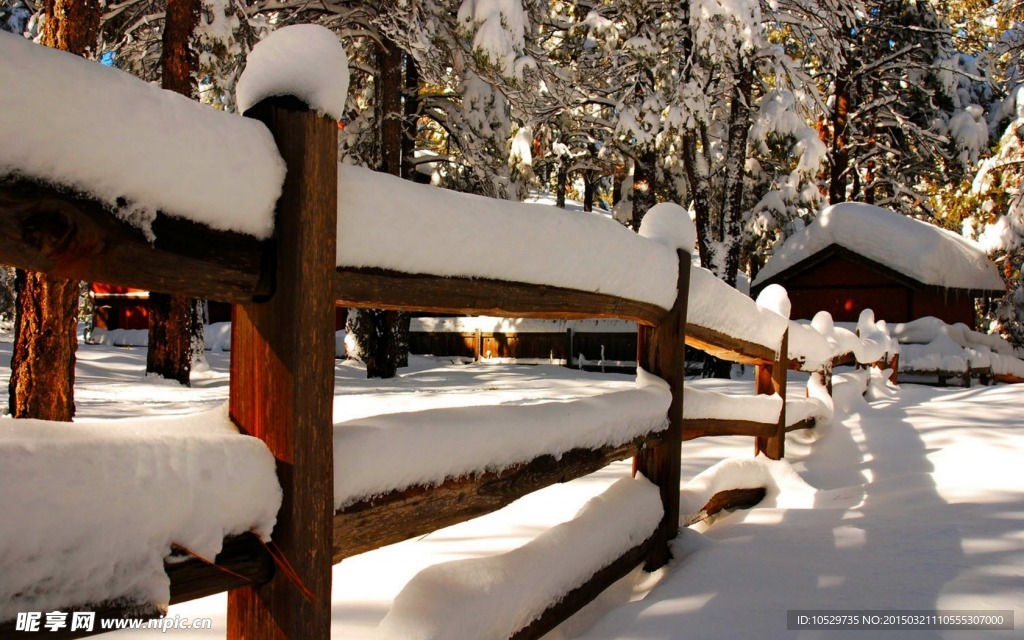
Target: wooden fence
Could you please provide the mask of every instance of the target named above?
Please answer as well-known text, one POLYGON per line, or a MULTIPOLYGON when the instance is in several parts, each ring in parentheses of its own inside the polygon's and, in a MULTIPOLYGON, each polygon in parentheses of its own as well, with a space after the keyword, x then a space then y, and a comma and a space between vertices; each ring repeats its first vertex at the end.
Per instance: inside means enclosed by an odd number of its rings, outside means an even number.
MULTIPOLYGON (((154 242, 91 200, 23 179, 0 179, 0 260, 16 266, 60 276, 227 301, 233 304, 229 411, 241 431, 262 439, 274 455, 284 496, 272 542, 292 572, 276 571, 266 548, 248 534, 227 540, 213 567, 197 560, 167 565, 173 603, 228 590, 228 637, 329 638, 331 566, 344 558, 488 513, 540 488, 589 474, 615 461, 633 456, 635 469, 660 488, 665 516, 648 537, 511 637, 536 638, 554 627, 640 563, 653 570, 669 561, 669 542, 679 530, 680 453, 683 440, 712 435, 754 436, 757 451, 777 460, 784 454, 785 413, 767 423, 684 419, 684 343, 757 368, 756 393, 786 393, 786 343, 771 348, 735 339, 709 328, 686 324, 691 257, 679 252, 678 295, 672 309, 604 294, 517 282, 335 267, 337 196, 336 125, 292 98, 273 98, 246 113, 268 126, 288 167, 272 240, 264 242, 158 214, 153 224, 154 242), (548 454, 504 469, 448 480, 436 486, 416 486, 361 500, 335 513, 333 502, 333 462, 332 417, 334 338, 334 305, 358 307, 541 318, 620 318, 639 322, 637 360, 641 367, 667 381, 672 393, 667 430, 650 432, 618 446, 574 449, 556 459, 548 454)), ((11 622, 0 626, 0 635, 15 636, 11 622)), ((116 609, 97 602, 93 609, 116 615, 116 609)))

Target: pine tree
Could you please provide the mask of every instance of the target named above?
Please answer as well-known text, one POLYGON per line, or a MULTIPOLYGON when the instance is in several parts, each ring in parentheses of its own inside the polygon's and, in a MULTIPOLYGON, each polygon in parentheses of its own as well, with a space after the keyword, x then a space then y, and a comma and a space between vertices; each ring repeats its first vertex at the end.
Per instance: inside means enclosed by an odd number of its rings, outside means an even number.
MULTIPOLYGON (((77 347, 77 324, 76 315, 80 283, 37 273, 18 270, 15 281, 16 298, 14 340, 9 388, 9 410, 14 417, 70 421, 75 413, 74 396, 75 354, 77 347)), ((101 8, 99 1, 47 0, 45 7, 46 19, 41 36, 42 44, 87 57, 96 54, 101 8)))
MULTIPOLYGON (((185 296, 150 292, 148 313, 149 331, 146 371, 188 386, 192 366, 193 342, 202 340, 202 323, 196 319, 197 301, 185 296)), ((168 0, 164 22, 161 61, 163 88, 195 99, 197 95, 196 73, 198 68, 198 53, 194 42, 199 24, 202 0, 168 0)))

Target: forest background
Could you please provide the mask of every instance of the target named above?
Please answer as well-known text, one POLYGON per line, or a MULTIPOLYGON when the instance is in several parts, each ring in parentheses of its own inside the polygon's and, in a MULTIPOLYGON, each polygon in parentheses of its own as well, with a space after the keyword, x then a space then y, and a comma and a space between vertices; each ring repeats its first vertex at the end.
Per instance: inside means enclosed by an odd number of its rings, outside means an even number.
MULTIPOLYGON (((0 28, 113 66, 223 110, 235 111, 234 88, 249 49, 273 30, 294 23, 319 23, 334 31, 350 53, 349 115, 338 125, 341 160, 461 191, 520 201, 536 190, 551 191, 560 207, 570 197, 635 229, 653 203, 671 200, 689 209, 697 224, 700 262, 734 287, 740 277, 752 278, 784 239, 806 226, 823 207, 846 200, 872 203, 963 234, 980 242, 999 266, 1009 292, 1003 299, 977 310, 984 327, 1024 347, 1024 191, 1023 1, 929 0, 580 0, 0 0, 0 28)), ((150 331, 150 371, 188 383, 191 364, 201 357, 201 303, 158 296, 150 331)), ((403 357, 404 314, 383 311, 350 313, 348 328, 371 376, 393 376, 403 357)), ((38 283, 4 268, 0 284, 0 318, 16 320, 38 283)), ((87 299, 77 282, 49 311, 87 314, 87 299)), ((18 320, 15 343, 26 340, 32 327, 18 320)), ((12 376, 12 413, 18 416, 17 371, 12 376)), ((38 411, 32 417, 71 419, 38 411)))

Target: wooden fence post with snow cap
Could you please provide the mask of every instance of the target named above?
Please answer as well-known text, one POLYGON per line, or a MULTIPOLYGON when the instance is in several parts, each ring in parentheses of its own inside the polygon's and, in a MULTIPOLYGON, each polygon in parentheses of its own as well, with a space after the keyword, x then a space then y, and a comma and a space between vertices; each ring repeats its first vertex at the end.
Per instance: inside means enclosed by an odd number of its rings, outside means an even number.
MULTIPOLYGON (((277 210, 274 233, 274 287, 269 299, 233 306, 229 414, 242 431, 264 440, 277 460, 278 475, 283 491, 283 501, 271 539, 279 569, 269 583, 228 593, 228 638, 257 638, 324 639, 330 636, 333 492, 333 434, 332 425, 335 304, 332 293, 337 227, 337 129, 335 120, 318 114, 302 99, 289 96, 264 99, 257 89, 251 100, 243 101, 244 74, 238 88, 240 108, 269 127, 288 170, 277 210)), ((345 54, 334 35, 325 29, 321 32, 291 33, 293 52, 300 53, 311 44, 338 48, 343 63, 345 54)), ((254 65, 259 46, 249 56, 247 71, 254 65)))
POLYGON ((789 329, 784 332, 776 361, 771 365, 757 365, 755 369, 755 395, 777 393, 783 400, 776 430, 776 435, 768 437, 755 437, 755 456, 763 452, 769 459, 780 460, 784 457, 784 445, 786 429, 786 413, 785 406, 787 379, 788 345, 789 329))
POLYGON ((661 443, 653 447, 643 449, 634 459, 634 471, 641 473, 660 488, 664 512, 663 518, 656 535, 657 539, 645 566, 646 570, 652 571, 666 564, 670 558, 669 541, 677 536, 680 522, 679 503, 683 409, 683 394, 685 367, 685 334, 691 263, 689 253, 678 249, 679 268, 677 297, 673 307, 661 323, 654 327, 642 325, 638 327, 637 366, 667 381, 673 394, 668 414, 669 426, 661 443))

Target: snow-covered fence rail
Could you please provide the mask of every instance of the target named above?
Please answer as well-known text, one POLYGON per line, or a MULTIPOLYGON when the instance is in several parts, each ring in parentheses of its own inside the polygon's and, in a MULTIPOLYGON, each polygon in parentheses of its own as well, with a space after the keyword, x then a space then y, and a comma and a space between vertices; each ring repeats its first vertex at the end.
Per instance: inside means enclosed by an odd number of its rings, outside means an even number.
POLYGON ((774 459, 783 458, 786 427, 786 389, 788 322, 783 315, 765 305, 758 303, 721 281, 706 269, 694 267, 690 292, 686 334, 686 344, 728 361, 755 366, 756 371, 754 397, 740 397, 688 389, 682 437, 687 440, 705 436, 728 435, 755 437, 755 453, 762 453, 774 459))
MULTIPOLYGON (((262 440, 275 458, 283 499, 272 537, 278 571, 270 575, 267 549, 252 538, 226 543, 216 562, 236 574, 227 579, 219 567, 167 568, 172 602, 229 588, 230 636, 313 638, 329 637, 331 562, 487 513, 542 487, 574 479, 628 456, 660 494, 660 512, 645 512, 650 531, 629 531, 629 547, 568 586, 522 628, 508 628, 508 636, 537 638, 642 561, 650 569, 668 562, 670 541, 679 529, 680 448, 684 439, 721 433, 756 437, 757 450, 777 459, 784 454, 787 320, 726 287, 704 270, 690 268, 694 229, 678 206, 651 209, 638 236, 610 221, 432 189, 337 163, 335 122, 307 107, 336 112, 316 91, 299 99, 257 90, 245 119, 219 114, 106 69, 0 33, 0 74, 26 70, 43 86, 0 95, 1 138, 20 141, 0 149, 0 260, 16 266, 68 277, 234 302, 229 413, 239 430, 262 440), (346 306, 536 318, 616 318, 638 322, 638 389, 621 398, 562 406, 570 419, 550 423, 551 410, 535 421, 562 438, 554 444, 522 425, 527 446, 509 456, 495 448, 484 427, 497 416, 514 422, 529 414, 500 408, 466 424, 460 445, 472 442, 474 458, 458 471, 393 463, 428 458, 417 444, 430 435, 397 423, 399 437, 379 444, 372 430, 332 424, 333 310, 337 302, 346 306), (740 418, 701 411, 697 396, 683 395, 685 343, 726 359, 757 366, 756 398, 740 418), (110 116, 99 134, 86 117, 55 137, 103 143, 113 164, 105 169, 89 149, 53 146, 54 132, 32 127, 38 103, 76 103, 77 112, 110 116), (253 182, 272 185, 269 195, 203 211, 204 197, 190 197, 209 182, 217 192, 244 193, 253 182), (164 184, 194 161, 195 149, 179 149, 176 142, 204 137, 214 154, 203 175, 190 183, 164 184), (131 138, 166 131, 133 166, 118 156, 131 138), (239 147, 267 170, 254 177, 236 155, 217 155, 239 147), (96 89, 70 101, 59 93, 70 78, 96 89), (136 126, 119 126, 155 103, 160 113, 136 126), (111 104, 84 104, 94 92, 119 95, 111 104), (488 246, 478 239, 497 235, 506 242, 488 246), (581 422, 596 424, 594 430, 569 431, 581 422)), ((335 52, 318 52, 316 69, 343 67, 335 52)), ((466 414, 450 415, 444 426, 457 426, 466 414)))
MULTIPOLYGON (((668 561, 668 543, 679 529, 679 478, 683 407, 683 357, 690 258, 680 247, 693 247, 692 231, 683 239, 646 228, 639 237, 606 220, 560 217, 549 209, 503 211, 504 203, 420 188, 337 164, 335 123, 306 106, 332 113, 338 105, 322 104, 317 90, 298 99, 257 88, 246 113, 266 126, 223 114, 208 119, 209 110, 102 67, 0 33, 0 73, 29 70, 42 84, 3 94, 4 138, 17 140, 0 153, 0 260, 15 266, 61 276, 234 302, 229 413, 239 430, 262 440, 275 458, 283 499, 271 541, 278 570, 269 576, 266 546, 250 541, 226 543, 215 568, 169 569, 171 602, 229 588, 229 636, 321 638, 329 637, 331 561, 486 513, 538 488, 584 475, 620 458, 634 456, 636 469, 658 488, 661 506, 652 529, 619 556, 558 598, 523 630, 509 629, 510 636, 535 638, 579 608, 639 562, 655 568, 668 561), (396 482, 396 488, 338 499, 337 472, 355 430, 332 429, 333 310, 335 305, 552 318, 611 317, 638 321, 638 363, 645 372, 643 418, 592 439, 495 465, 492 451, 467 473, 438 482, 396 482), (239 202, 240 212, 223 205, 197 215, 195 193, 211 185, 218 192, 256 182, 281 190, 255 204, 239 202), (110 116, 101 133, 86 118, 73 121, 69 132, 51 131, 32 126, 39 104, 73 103, 77 112, 110 116), (492 228, 497 219, 511 248, 436 245, 429 234, 439 229, 492 228), (204 137, 215 157, 200 180, 187 184, 163 184, 194 161, 195 152, 175 143, 204 137), (136 135, 168 131, 137 167, 126 166, 119 155, 136 135), (216 152, 233 149, 247 135, 258 142, 243 146, 255 162, 288 169, 256 176, 246 174, 247 163, 216 152), (92 149, 54 146, 55 138, 102 140, 112 165, 99 170, 92 149), (61 99, 62 85, 72 80, 85 92, 74 101, 61 99), (419 210, 394 224, 379 218, 414 207, 419 210), (133 112, 159 112, 134 127, 133 112), (608 265, 605 251, 618 256, 628 269, 608 265), (492 218, 465 226, 457 218, 474 219, 490 211, 492 218), (602 252, 566 251, 565 247, 600 246, 602 252), (539 256, 522 256, 522 247, 536 247, 539 256), (381 205, 379 188, 387 191, 390 207, 381 205), (162 184, 147 191, 148 179, 162 184)), ((387 449, 358 454, 364 463, 398 473, 384 459, 387 449)), ((337 53, 320 51, 314 69, 338 69, 337 53)), ((686 217, 648 215, 655 228, 686 217)), ((104 604, 78 601, 55 604, 70 607, 104 604)), ((319 35, 298 36, 305 48, 319 35)), ((96 593, 97 600, 126 596, 96 593)))

